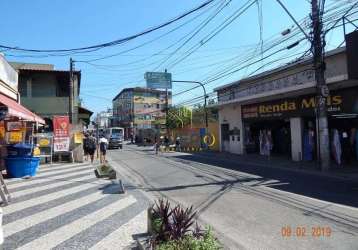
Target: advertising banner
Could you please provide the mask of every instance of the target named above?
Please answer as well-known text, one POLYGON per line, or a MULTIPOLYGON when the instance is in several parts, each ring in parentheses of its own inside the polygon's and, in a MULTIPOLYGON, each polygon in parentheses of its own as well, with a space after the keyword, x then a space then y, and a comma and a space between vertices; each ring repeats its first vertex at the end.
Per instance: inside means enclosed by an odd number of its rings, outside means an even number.
POLYGON ((68 137, 61 138, 57 137, 58 138, 54 138, 54 152, 64 152, 69 151, 70 142, 70 138, 68 137))
MULTIPOLYGON (((242 106, 242 117, 244 120, 265 119, 274 119, 287 118, 297 116, 315 116, 316 100, 315 95, 310 95, 308 96, 301 96, 294 98, 288 98, 266 102, 242 106)), ((358 114, 358 88, 351 88, 337 91, 331 91, 330 95, 326 99, 326 104, 328 115, 335 115, 345 113, 358 114)))
POLYGON ((54 138, 55 137, 69 137, 69 116, 54 116, 53 121, 54 138))

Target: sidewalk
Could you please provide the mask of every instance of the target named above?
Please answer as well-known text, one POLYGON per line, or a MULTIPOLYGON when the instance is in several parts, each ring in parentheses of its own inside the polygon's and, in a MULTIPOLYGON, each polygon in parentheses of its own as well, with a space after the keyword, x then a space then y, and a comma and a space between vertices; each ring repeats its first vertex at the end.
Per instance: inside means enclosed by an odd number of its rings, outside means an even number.
POLYGON ((134 244, 133 235, 139 234, 146 231, 146 218, 147 200, 138 190, 129 190, 124 194, 119 194, 118 185, 107 179, 97 179, 94 174, 94 166, 88 163, 80 164, 63 164, 41 165, 37 175, 30 179, 7 179, 6 183, 12 196, 12 202, 4 208, 3 226, 5 241, 3 245, 4 249, 124 249, 134 244))
POLYGON ((316 162, 295 162, 291 160, 284 157, 273 156, 269 158, 267 157, 256 154, 238 155, 226 152, 222 152, 206 151, 207 152, 192 153, 197 156, 218 158, 233 163, 264 167, 275 168, 315 175, 319 176, 323 176, 331 178, 342 179, 352 181, 358 181, 358 162, 356 162, 356 165, 352 164, 349 167, 339 166, 333 163, 331 169, 323 172, 319 170, 316 162))

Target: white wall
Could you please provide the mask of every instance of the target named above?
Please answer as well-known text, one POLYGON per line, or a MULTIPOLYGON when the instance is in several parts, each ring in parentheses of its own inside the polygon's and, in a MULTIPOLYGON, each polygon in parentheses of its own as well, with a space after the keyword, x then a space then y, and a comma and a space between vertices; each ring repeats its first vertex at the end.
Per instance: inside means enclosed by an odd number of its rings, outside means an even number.
POLYGON ((303 122, 302 118, 296 117, 298 118, 290 118, 291 141, 291 148, 292 160, 295 161, 300 161, 302 160, 302 156, 303 130, 303 122))
POLYGON ((243 127, 241 117, 241 105, 226 105, 219 108, 219 128, 220 134, 219 132, 220 140, 220 151, 224 151, 236 154, 243 154, 243 127), (240 141, 237 141, 235 136, 235 141, 232 141, 232 137, 230 135, 230 141, 223 142, 221 138, 222 138, 221 133, 221 125, 224 124, 229 124, 229 130, 233 130, 235 127, 240 130, 240 141))

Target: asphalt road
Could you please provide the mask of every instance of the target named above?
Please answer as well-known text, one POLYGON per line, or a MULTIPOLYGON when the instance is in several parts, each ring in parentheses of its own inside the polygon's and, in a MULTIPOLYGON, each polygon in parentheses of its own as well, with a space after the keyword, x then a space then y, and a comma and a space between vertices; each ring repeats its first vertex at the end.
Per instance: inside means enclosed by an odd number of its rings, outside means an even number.
POLYGON ((132 145, 125 145, 123 150, 113 150, 109 152, 109 159, 125 179, 133 184, 130 188, 139 189, 152 198, 163 196, 175 202, 180 202, 187 206, 192 205, 198 210, 200 223, 211 225, 227 249, 358 249, 358 183, 278 169, 253 166, 248 162, 236 162, 227 158, 223 160, 214 154, 165 153, 160 155, 155 155, 150 147, 145 148, 132 145))

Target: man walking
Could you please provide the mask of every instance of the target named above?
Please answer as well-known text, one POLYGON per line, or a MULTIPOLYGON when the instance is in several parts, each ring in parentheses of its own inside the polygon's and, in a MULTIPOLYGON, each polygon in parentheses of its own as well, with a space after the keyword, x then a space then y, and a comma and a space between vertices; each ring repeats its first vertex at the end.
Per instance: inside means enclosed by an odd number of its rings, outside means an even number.
POLYGON ((105 156, 106 158, 106 153, 108 145, 108 140, 102 135, 99 141, 100 155, 100 162, 101 164, 105 164, 106 162, 105 156))
POLYGON ((94 158, 94 154, 97 148, 96 143, 96 139, 93 135, 92 132, 88 138, 88 153, 90 156, 91 164, 93 164, 94 158))
POLYGON ((85 161, 88 161, 89 149, 89 137, 88 133, 86 133, 84 134, 83 143, 83 147, 85 159, 85 161))

